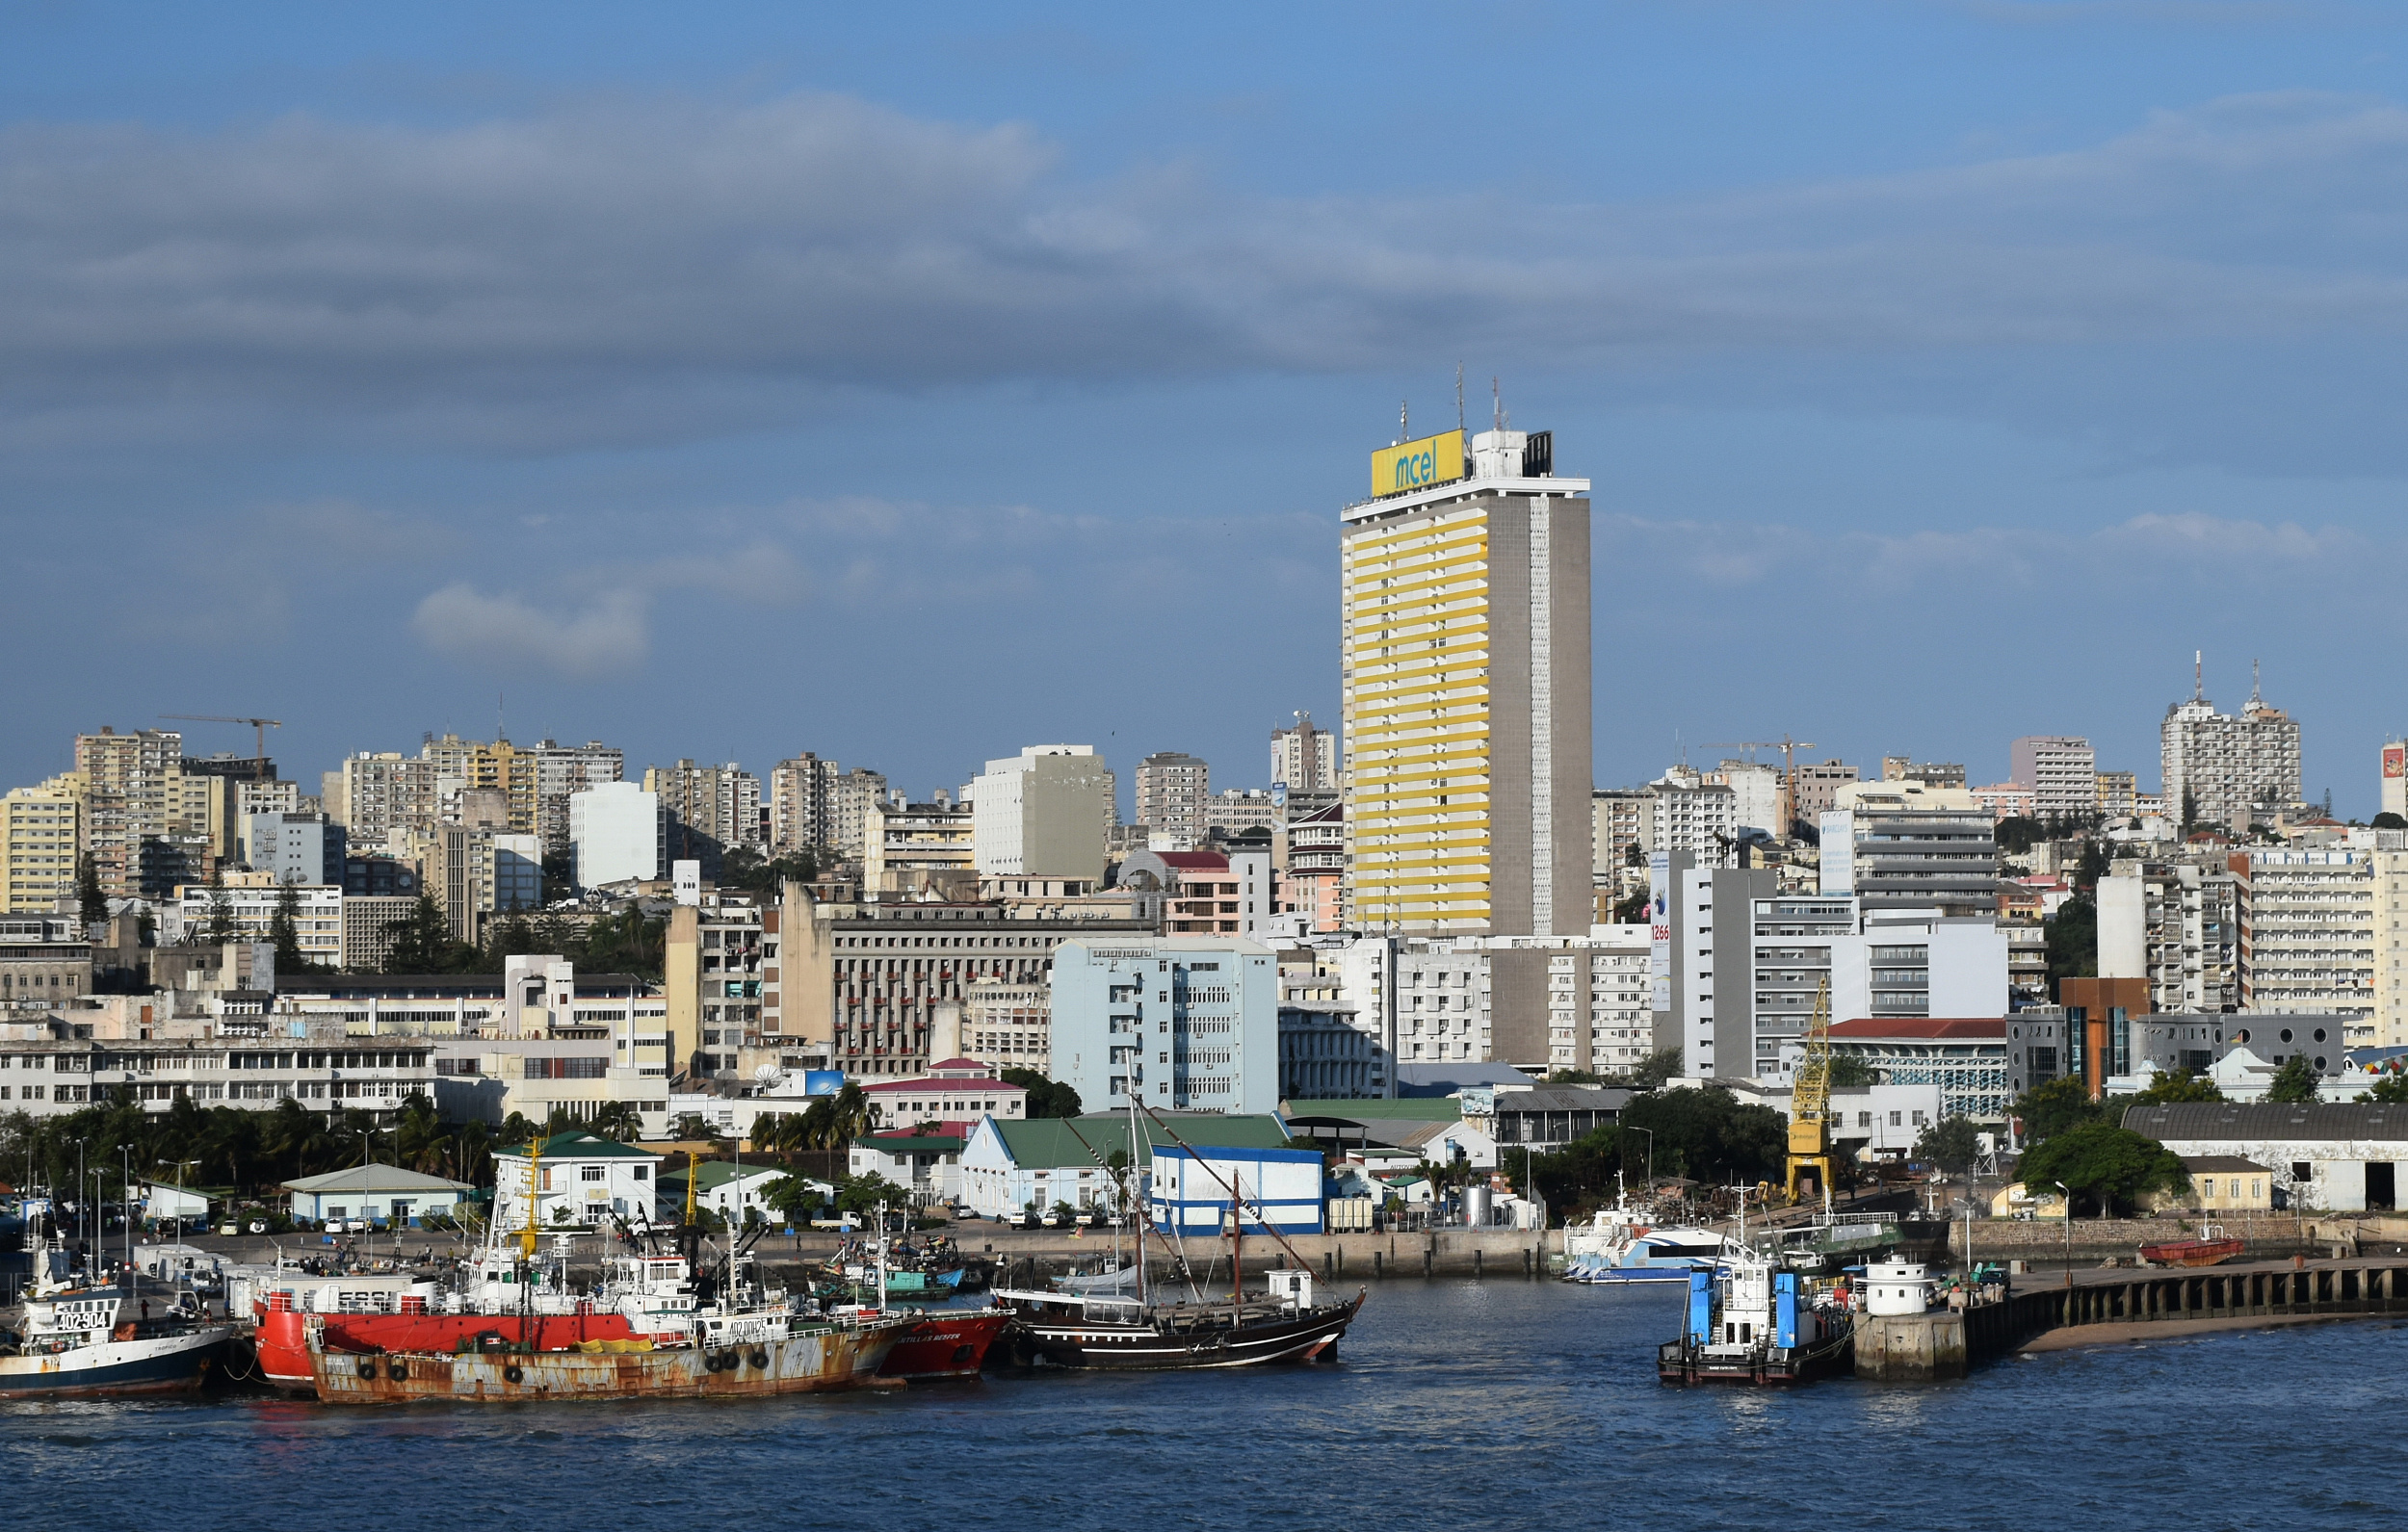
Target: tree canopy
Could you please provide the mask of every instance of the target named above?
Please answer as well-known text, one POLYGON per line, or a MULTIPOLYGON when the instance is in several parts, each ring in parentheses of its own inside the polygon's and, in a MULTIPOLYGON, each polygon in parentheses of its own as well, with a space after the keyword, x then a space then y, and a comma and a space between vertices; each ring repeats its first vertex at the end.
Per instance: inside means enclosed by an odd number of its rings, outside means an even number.
POLYGON ((2363 1103, 2399 1104, 2408 1102, 2408 1074, 2388 1074, 2374 1085, 2370 1091, 2360 1093, 2356 1100, 2363 1103))
POLYGON ((2290 1104, 2311 1103, 2318 1099, 2319 1077, 2305 1054, 2294 1054, 2278 1069, 2269 1083, 2264 1098, 2267 1102, 2290 1104))
POLYGON ((2159 1074, 2147 1087, 2132 1099, 2136 1104, 2155 1104, 2223 1102, 2225 1098, 2221 1090, 2210 1079, 2184 1068, 2159 1074))
POLYGON ((1912 1155, 1916 1160, 1936 1165, 1945 1172, 1958 1175, 1970 1169, 1979 1156, 1978 1130, 1971 1120, 1961 1115, 1945 1117, 1926 1127, 1918 1139, 1912 1155))
POLYGON ((2086 892, 2068 898, 2045 921, 2048 977, 2054 994, 2055 983, 2063 978, 2095 976, 2097 973, 2097 914, 2094 899, 2086 892))
POLYGON ((1076 1117, 1082 1113, 1083 1105, 1077 1090, 1067 1084, 1052 1080, 1034 1070, 1015 1066, 1003 1069, 1000 1076, 1006 1083, 1024 1088, 1028 1093, 1025 1110, 1029 1119, 1076 1117))
POLYGON ((2062 1183, 2077 1199, 2087 1198, 2102 1217, 2134 1209, 2142 1198, 2156 1191, 2187 1191, 2191 1182, 2178 1156, 2156 1140, 2100 1120, 2070 1127, 2027 1151, 2017 1172, 2028 1189, 2041 1190, 2062 1183))
POLYGON ((2027 1090, 2013 1104, 2012 1115, 2021 1120, 2027 1143, 2036 1144, 2077 1126, 2105 1120, 2105 1108, 2090 1100, 2085 1083, 2080 1077, 2067 1076, 2045 1081, 2027 1090))

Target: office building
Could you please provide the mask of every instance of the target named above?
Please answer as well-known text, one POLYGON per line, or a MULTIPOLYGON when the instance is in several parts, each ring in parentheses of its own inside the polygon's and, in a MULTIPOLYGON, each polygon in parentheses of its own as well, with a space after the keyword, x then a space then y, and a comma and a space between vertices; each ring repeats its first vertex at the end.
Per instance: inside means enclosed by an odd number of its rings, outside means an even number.
MULTIPOLYGON (((1818 999, 1828 984, 1832 1020, 1985 1016, 2004 1016, 2010 1008, 2010 934, 1990 918, 1947 918, 1927 910, 1870 908, 1848 895, 1784 895, 1755 900, 1746 933, 1751 973, 1743 1002, 1750 1008, 1753 1055, 1749 1073, 1767 1084, 1786 1084, 1793 1076, 1818 999)), ((1735 1025, 1738 1000, 1720 984, 1718 1017, 1735 1025)))
POLYGON ((455 940, 483 945, 490 918, 497 914, 537 912, 543 905, 542 848, 538 836, 445 823, 432 836, 425 886, 446 916, 448 930, 455 940))
POLYGON ((2186 827, 2195 824, 2218 829, 2245 827, 2254 813, 2288 808, 2300 801, 2300 726, 2286 714, 2265 705, 2254 684, 2248 706, 2237 716, 2219 714, 2195 686, 2193 698, 2169 707, 2161 726, 2162 790, 2166 812, 2186 827))
POLYGON ((1395 445, 1374 455, 1372 496, 1342 513, 1342 681, 1353 920, 1368 927, 1403 932, 1512 935, 1584 932, 1590 923, 1591 658, 1588 480, 1554 477, 1551 435, 1497 428, 1474 438, 1467 461, 1461 430, 1395 445))
POLYGON ((288 893, 293 900, 296 940, 302 962, 332 972, 347 968, 345 896, 339 884, 269 884, 263 876, 260 881, 222 887, 183 887, 176 890, 171 905, 162 912, 161 940, 167 944, 206 939, 212 931, 231 931, 226 940, 264 944, 272 941, 275 919, 288 893))
POLYGON ((2035 816, 2048 820, 2085 817, 2098 810, 2096 754, 2088 740, 2077 737, 2027 736, 2010 741, 2010 780, 2032 791, 2035 816))
POLYGON ((0 1020, 14 1013, 46 1011, 92 989, 95 953, 78 916, 65 912, 56 914, 10 914, 0 917, 0 1020))
POLYGON ((575 792, 569 800, 569 836, 575 882, 581 890, 627 881, 650 881, 666 875, 667 859, 667 818, 657 794, 630 781, 612 781, 575 792))
POLYGON ((1062 942, 1054 953, 1050 984, 1052 1051, 1057 1078, 1078 1090, 1082 1104, 1096 1110, 1126 1109, 1139 1081, 1144 1103, 1161 1109, 1206 1109, 1230 1113, 1276 1111, 1278 1103, 1280 976, 1270 948, 1242 938, 1166 936, 1141 940, 1081 937, 1062 942))
POLYGON ((1211 795, 1203 805, 1208 841, 1258 833, 1276 834, 1285 824, 1285 805, 1277 793, 1260 789, 1229 789, 1211 795))
POLYGON ((1290 796, 1305 793, 1334 793, 1340 790, 1340 759, 1338 741, 1329 732, 1315 727, 1308 712, 1297 712, 1296 726, 1272 730, 1270 744, 1270 782, 1285 786, 1290 796))
POLYGON ((865 888, 887 891, 929 883, 925 873, 955 874, 962 888, 975 888, 978 874, 975 816, 972 805, 958 805, 940 797, 939 801, 920 803, 897 802, 871 806, 864 815, 862 875, 865 888))
POLYGON ((976 779, 971 805, 975 865, 982 876, 1101 880, 1105 870, 1104 835, 1112 814, 1112 784, 1094 749, 1086 745, 1052 744, 1028 747, 1015 757, 987 761, 985 772, 976 779))
POLYGON ((1650 786, 1648 850, 1687 853, 1698 867, 1737 867, 1741 823, 1737 792, 1728 786, 1705 780, 1700 773, 1684 766, 1674 766, 1650 786))
POLYGON ((1644 926, 1608 926, 1580 937, 1411 937, 1362 953, 1372 966, 1347 973, 1347 994, 1358 1008, 1357 1025, 1385 1046, 1403 1070, 1450 1064, 1500 1064, 1539 1076, 1559 1068, 1617 1073, 1642 1064, 1658 1045, 1649 976, 1650 954, 1644 926), (1384 1018, 1364 1009, 1384 998, 1390 1013, 1384 1018))
POLYGON ((1208 763, 1196 757, 1177 752, 1158 752, 1141 759, 1135 773, 1135 820, 1154 834, 1169 838, 1170 849, 1191 850, 1203 844, 1207 835, 1206 804, 1210 794, 1208 763))
POLYGON ((1998 883, 1994 816, 1965 790, 1928 788, 1914 782, 1856 783, 1841 788, 1820 823, 1820 892, 1825 895, 1856 894, 1866 909, 1898 908, 1935 909, 1947 917, 1995 916, 1998 883))
POLYGON ((1930 787, 1966 788, 1968 781, 1965 766, 1959 763, 1917 762, 1907 756, 1885 756, 1883 760, 1881 779, 1886 782, 1916 781, 1930 787))
POLYGON ((1797 764, 1790 771, 1791 811, 1795 820, 1811 825, 1819 824, 1821 816, 1832 809, 1841 789, 1859 780, 1859 768, 1838 762, 1797 764))

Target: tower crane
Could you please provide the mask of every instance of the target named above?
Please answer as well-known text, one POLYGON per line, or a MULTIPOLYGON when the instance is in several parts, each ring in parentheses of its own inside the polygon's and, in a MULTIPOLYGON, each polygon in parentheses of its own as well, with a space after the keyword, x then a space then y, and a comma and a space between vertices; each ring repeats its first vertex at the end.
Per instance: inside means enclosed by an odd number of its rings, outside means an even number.
POLYGON ((1802 1182, 1810 1185, 1827 1200, 1831 1181, 1831 1141, 1829 1128, 1831 1000, 1828 976, 1820 982, 1813 1015, 1805 1039, 1805 1053, 1793 1082, 1788 1145, 1787 1179, 1791 1202, 1798 1201, 1802 1182))
POLYGON ((210 721, 251 725, 255 728, 256 741, 254 762, 265 763, 264 733, 266 727, 282 727, 280 720, 259 717, 222 715, 162 714, 161 717, 191 721, 210 721))
POLYGON ((1790 839, 1796 813, 1794 784, 1794 750, 1819 748, 1813 741, 1798 741, 1786 735, 1779 740, 1706 741, 1705 748, 1755 750, 1760 749, 1780 749, 1784 755, 1780 791, 1780 805, 1783 823, 1778 829, 1779 838, 1785 843, 1790 839))

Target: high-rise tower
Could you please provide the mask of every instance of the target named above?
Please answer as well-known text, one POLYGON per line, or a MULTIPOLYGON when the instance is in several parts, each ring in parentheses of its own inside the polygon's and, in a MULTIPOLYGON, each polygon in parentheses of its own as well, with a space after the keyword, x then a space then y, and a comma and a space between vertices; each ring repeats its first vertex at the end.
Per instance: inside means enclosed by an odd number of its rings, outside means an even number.
POLYGON ((1591 922, 1590 808, 1591 778, 1589 480, 1553 476, 1551 435, 1500 428, 1473 438, 1467 462, 1462 430, 1396 444, 1373 454, 1373 496, 1342 512, 1343 691, 1351 922, 1365 930, 1501 935, 1584 934, 1591 922))

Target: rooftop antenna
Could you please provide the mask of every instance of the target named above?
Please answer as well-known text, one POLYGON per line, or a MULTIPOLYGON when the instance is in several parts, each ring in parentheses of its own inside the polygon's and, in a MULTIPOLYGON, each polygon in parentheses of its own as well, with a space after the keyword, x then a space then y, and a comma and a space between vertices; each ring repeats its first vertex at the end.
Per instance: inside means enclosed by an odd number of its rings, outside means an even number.
POLYGON ((2203 651, 2194 650, 2194 701, 2203 700, 2203 651))
POLYGON ((1501 391, 1498 378, 1492 375, 1492 410, 1493 429, 1501 431, 1505 428, 1505 414, 1502 407, 1501 391))
POLYGON ((2263 707, 2260 680, 2260 669, 2261 662, 2253 657, 2252 668, 2253 672, 2253 681, 2250 707, 2253 712, 2263 707))
POLYGON ((1458 431, 1465 429, 1464 389, 1463 385, 1464 374, 1463 364, 1459 359, 1457 367, 1455 381, 1455 393, 1458 414, 1458 431))
POLYGON ((1400 442, 1410 440, 1409 422, 1409 401, 1400 401, 1400 442))

